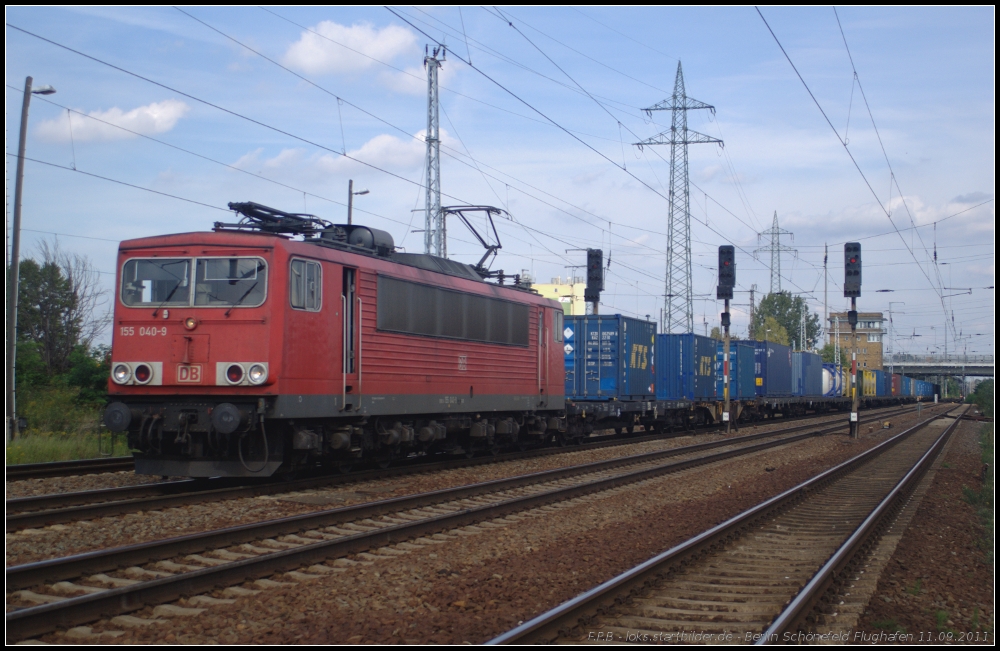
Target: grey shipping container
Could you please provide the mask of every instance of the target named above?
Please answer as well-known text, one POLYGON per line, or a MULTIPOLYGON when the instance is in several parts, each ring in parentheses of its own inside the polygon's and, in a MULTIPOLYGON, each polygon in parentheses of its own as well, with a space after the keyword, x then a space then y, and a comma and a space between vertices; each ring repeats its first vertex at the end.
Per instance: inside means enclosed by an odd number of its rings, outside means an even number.
POLYGON ((651 400, 654 396, 654 379, 653 372, 656 323, 618 315, 565 316, 564 347, 566 398, 572 400, 651 400))
MULTIPOLYGON (((737 344, 735 340, 730 341, 730 400, 752 400, 756 397, 755 382, 755 359, 754 347, 743 343, 737 344)), ((720 341, 717 345, 717 388, 716 393, 718 401, 724 399, 723 369, 724 353, 724 343, 720 341)))
POLYGON ((792 352, 793 395, 798 396, 823 396, 822 358, 818 354, 806 352, 792 352))
POLYGON ((682 334, 659 334, 656 341, 655 370, 656 399, 661 400, 712 400, 716 399, 717 379, 715 361, 717 353, 717 340, 690 333, 682 334))
POLYGON ((765 341, 746 340, 739 343, 755 346, 755 387, 757 396, 792 396, 792 373, 791 350, 789 346, 773 342, 765 341))

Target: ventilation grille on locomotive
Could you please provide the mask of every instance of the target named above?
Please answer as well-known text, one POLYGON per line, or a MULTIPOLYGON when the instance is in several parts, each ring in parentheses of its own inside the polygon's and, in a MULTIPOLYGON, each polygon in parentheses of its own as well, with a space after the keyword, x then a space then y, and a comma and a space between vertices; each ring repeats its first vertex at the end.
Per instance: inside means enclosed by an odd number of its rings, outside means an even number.
POLYGON ((527 346, 529 342, 529 310, 527 305, 415 283, 383 276, 378 276, 378 330, 510 345, 527 346))

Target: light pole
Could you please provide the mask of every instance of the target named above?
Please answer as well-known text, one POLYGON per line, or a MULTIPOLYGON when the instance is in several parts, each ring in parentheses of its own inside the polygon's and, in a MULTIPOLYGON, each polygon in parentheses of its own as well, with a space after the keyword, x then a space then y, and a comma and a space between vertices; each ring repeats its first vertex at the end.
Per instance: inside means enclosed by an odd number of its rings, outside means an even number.
POLYGON ((356 192, 353 191, 353 180, 349 180, 349 186, 348 209, 347 218, 348 216, 347 224, 350 225, 352 224, 352 217, 353 197, 356 195, 365 195, 369 193, 367 189, 356 192))
POLYGON ((19 270, 19 258, 23 173, 28 117, 31 94, 49 95, 56 92, 54 88, 47 85, 32 91, 32 77, 28 76, 25 82, 19 136, 18 155, 17 159, 13 219, 10 248, 11 252, 10 261, 6 332, 7 336, 7 366, 6 371, 7 393, 5 438, 8 442, 13 434, 16 438, 18 431, 15 407, 15 368, 19 270))

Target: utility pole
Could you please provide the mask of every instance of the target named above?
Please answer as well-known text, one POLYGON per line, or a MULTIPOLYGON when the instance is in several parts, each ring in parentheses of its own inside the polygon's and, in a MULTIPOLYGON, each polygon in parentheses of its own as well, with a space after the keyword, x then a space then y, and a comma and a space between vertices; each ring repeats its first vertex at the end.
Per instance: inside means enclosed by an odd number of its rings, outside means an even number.
POLYGON ((758 234, 758 241, 762 237, 766 235, 769 241, 768 245, 755 250, 755 256, 760 252, 770 252, 771 256, 771 294, 781 292, 781 282, 780 255, 782 251, 797 252, 794 248, 780 244, 780 236, 783 234, 792 236, 794 240, 793 233, 779 228, 776 210, 774 213, 773 224, 771 229, 758 234))
POLYGON ((829 343, 829 337, 828 326, 829 322, 828 317, 828 302, 827 298, 828 282, 828 248, 826 242, 824 245, 824 309, 823 326, 827 333, 827 339, 829 343))
POLYGON ((7 388, 5 438, 6 442, 18 435, 18 424, 16 414, 15 382, 16 378, 16 340, 19 279, 19 260, 24 163, 30 99, 32 94, 48 95, 57 92, 50 86, 43 86, 33 91, 32 86, 33 79, 29 75, 26 79, 23 97, 16 168, 15 190, 11 239, 10 266, 8 275, 7 314, 6 334, 7 338, 7 357, 6 378, 7 388))
POLYGON ((666 249, 666 271, 664 308, 665 316, 661 324, 662 331, 668 333, 684 333, 693 332, 692 252, 691 239, 688 155, 687 148, 689 144, 715 143, 722 145, 722 141, 687 128, 687 110, 708 109, 714 114, 715 107, 686 96, 681 63, 678 63, 673 94, 670 98, 644 110, 651 116, 653 111, 668 110, 672 111, 671 129, 634 145, 641 147, 648 145, 670 145, 671 153, 668 223, 668 239, 666 249))
POLYGON ((752 330, 755 314, 755 292, 757 288, 756 284, 752 284, 749 291, 750 295, 750 310, 749 314, 750 318, 750 331, 748 334, 748 339, 753 339, 754 337, 752 330))
POLYGON ((425 53, 424 65, 428 75, 428 103, 427 126, 425 138, 426 146, 426 174, 424 252, 441 257, 447 257, 447 249, 444 216, 441 211, 440 147, 438 71, 445 58, 446 51, 444 45, 434 48, 431 54, 425 53))

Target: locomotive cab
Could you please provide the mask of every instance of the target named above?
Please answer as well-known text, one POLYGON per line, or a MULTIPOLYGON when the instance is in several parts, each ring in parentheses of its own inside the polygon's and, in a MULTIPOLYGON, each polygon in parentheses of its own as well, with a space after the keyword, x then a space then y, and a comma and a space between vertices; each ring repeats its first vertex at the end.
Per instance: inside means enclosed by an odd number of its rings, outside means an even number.
POLYGON ((197 476, 225 474, 271 474, 281 463, 281 449, 259 435, 254 437, 263 400, 276 380, 272 371, 269 309, 274 249, 264 238, 246 235, 236 238, 204 233, 123 242, 120 252, 109 392, 111 402, 105 411, 104 422, 113 432, 127 432, 130 446, 136 452, 137 471, 151 474, 197 476))

